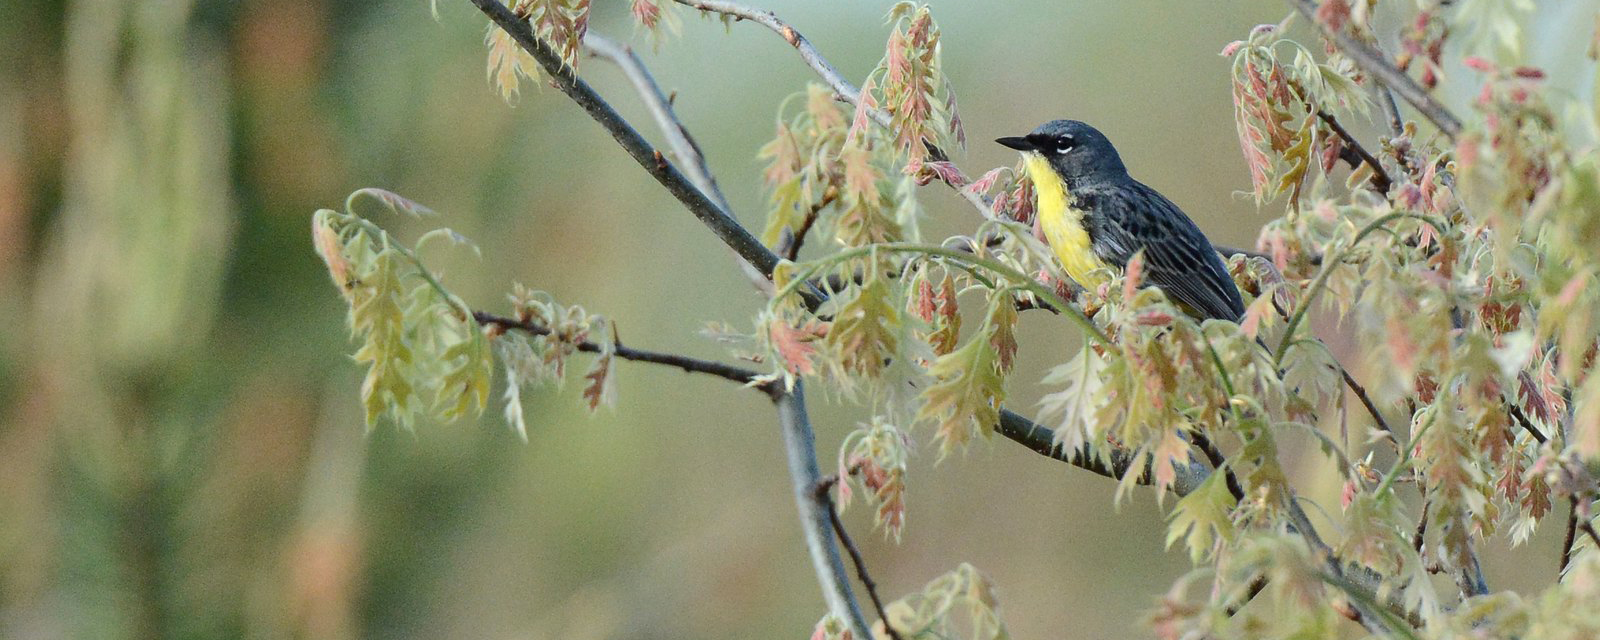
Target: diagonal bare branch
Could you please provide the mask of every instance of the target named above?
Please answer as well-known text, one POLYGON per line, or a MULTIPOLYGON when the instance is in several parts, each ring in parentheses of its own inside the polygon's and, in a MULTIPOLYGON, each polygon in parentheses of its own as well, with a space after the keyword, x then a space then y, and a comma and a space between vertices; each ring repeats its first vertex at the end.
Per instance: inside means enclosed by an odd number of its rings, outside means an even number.
MULTIPOLYGON (((669 99, 663 93, 655 79, 630 46, 620 43, 589 30, 584 37, 584 46, 594 54, 615 64, 630 81, 662 133, 684 172, 700 191, 726 213, 734 210, 718 185, 698 144, 677 116, 669 99)), ((750 262, 740 261, 739 265, 753 285, 769 298, 775 291, 770 280, 750 262)))
POLYGON ((536 37, 528 23, 520 19, 497 0, 471 0, 482 12, 507 33, 544 68, 554 85, 582 108, 613 137, 631 157, 743 259, 762 273, 770 274, 779 259, 740 225, 730 212, 714 202, 656 149, 597 93, 562 62, 560 55, 536 37))
POLYGON ((1364 71, 1397 94, 1431 122, 1452 141, 1459 136, 1463 128, 1461 121, 1427 91, 1397 67, 1381 52, 1342 29, 1333 29, 1316 18, 1318 7, 1316 0, 1286 0, 1289 4, 1310 22, 1342 52, 1364 71))
MULTIPOLYGON (((598 121, 629 154, 758 273, 768 280, 779 259, 736 221, 726 207, 710 200, 706 191, 694 184, 645 141, 643 137, 567 66, 563 64, 559 55, 536 37, 528 23, 520 19, 497 0, 472 0, 473 4, 505 31, 549 73, 555 85, 598 121)), ((805 408, 802 386, 797 383, 791 390, 774 394, 804 537, 828 610, 860 638, 871 637, 844 570, 837 545, 827 526, 831 507, 811 498, 809 493, 819 480, 811 427, 805 408)))

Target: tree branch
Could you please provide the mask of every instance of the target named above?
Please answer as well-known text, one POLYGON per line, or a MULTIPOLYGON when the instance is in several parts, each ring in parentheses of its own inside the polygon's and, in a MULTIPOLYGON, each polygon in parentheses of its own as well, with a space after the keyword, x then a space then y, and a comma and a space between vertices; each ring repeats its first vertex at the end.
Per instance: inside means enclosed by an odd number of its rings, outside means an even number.
POLYGON ((835 514, 831 502, 825 495, 819 497, 813 489, 822 481, 815 455, 813 431, 810 426, 803 399, 802 383, 796 382, 792 392, 779 395, 776 401, 792 485, 806 543, 830 613, 845 624, 857 638, 871 638, 870 631, 853 593, 834 539, 832 524, 835 514))
MULTIPOLYGON (((593 54, 609 61, 619 67, 632 84, 661 131, 687 176, 701 192, 723 211, 731 213, 733 209, 718 185, 699 146, 674 111, 671 101, 664 95, 654 78, 630 46, 619 43, 589 30, 584 37, 584 45, 593 54)), ((750 262, 742 260, 738 263, 748 279, 769 298, 773 293, 773 286, 770 280, 750 262)))
POLYGON ((1565 571, 1570 563, 1573 547, 1576 541, 1576 533, 1578 517, 1578 498, 1574 495, 1569 497, 1569 517, 1567 521, 1558 570, 1558 579, 1565 571))
POLYGON ((537 38, 526 21, 520 19, 497 0, 469 0, 504 30, 543 67, 554 85, 582 108, 611 135, 630 156, 745 261, 764 274, 770 274, 779 259, 739 224, 729 211, 715 203, 678 169, 674 166, 582 79, 563 63, 559 54, 537 38))
POLYGON ((1342 29, 1335 30, 1317 19, 1318 3, 1314 0, 1286 0, 1289 4, 1311 23, 1343 53, 1378 82, 1390 88, 1432 122, 1445 136, 1453 141, 1462 132, 1462 124, 1447 108, 1436 100, 1432 95, 1390 62, 1384 54, 1342 29))
MULTIPOLYGON (((1114 480, 1120 480, 1132 469, 1133 457, 1125 450, 1114 448, 1109 453, 1109 466, 1092 453, 1083 450, 1069 451, 1056 444, 1056 436, 1053 429, 1040 425, 1010 410, 1002 409, 996 431, 1007 438, 1030 449, 1039 454, 1114 480)), ((1178 469, 1171 491, 1180 497, 1192 492, 1212 473, 1205 465, 1191 460, 1189 464, 1178 469)), ((1138 485, 1153 485, 1154 480, 1148 460, 1140 473, 1138 485)))
POLYGON ((1359 401, 1374 420, 1377 427, 1388 434, 1392 442, 1399 446, 1398 436, 1383 417, 1363 385, 1356 381, 1344 366, 1335 360, 1335 364, 1339 369, 1344 382, 1349 389, 1355 394, 1359 401))
POLYGON ((1351 151, 1359 158, 1359 162, 1364 163, 1372 169, 1373 173, 1369 180, 1374 188, 1381 194, 1387 194, 1392 185, 1392 180, 1378 159, 1366 150, 1355 137, 1349 133, 1333 115, 1318 108, 1316 112, 1317 117, 1327 125, 1342 141, 1346 150, 1351 151))
POLYGON ((856 569, 858 578, 867 592, 879 618, 891 640, 903 640, 902 635, 891 625, 882 600, 878 593, 876 584, 866 569, 865 561, 849 535, 832 501, 830 491, 831 485, 844 480, 835 476, 831 476, 817 484, 813 491, 814 498, 826 506, 834 532, 850 557, 856 569))
MULTIPOLYGON (((659 364, 678 368, 686 372, 705 374, 739 383, 753 388, 775 399, 783 391, 775 382, 761 380, 761 374, 755 371, 713 361, 666 353, 630 348, 617 341, 612 351, 616 357, 626 360, 659 364)), ((481 325, 512 329, 538 336, 549 336, 554 332, 548 327, 534 322, 499 316, 485 312, 478 311, 473 313, 474 319, 481 325)), ((602 353, 607 350, 603 345, 590 341, 584 341, 574 345, 578 351, 590 353, 602 353)))

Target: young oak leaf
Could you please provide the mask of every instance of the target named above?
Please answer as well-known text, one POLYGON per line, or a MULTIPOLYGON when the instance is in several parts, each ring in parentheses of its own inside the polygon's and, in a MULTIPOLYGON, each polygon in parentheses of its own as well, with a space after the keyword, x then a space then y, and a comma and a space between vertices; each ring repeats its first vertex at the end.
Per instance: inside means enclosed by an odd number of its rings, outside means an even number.
POLYGON ((996 352, 998 369, 1001 374, 1009 373, 1013 366, 1018 347, 1015 331, 1018 320, 1018 315, 1014 301, 1009 293, 994 296, 990 302, 990 312, 987 325, 989 342, 996 352))
POLYGON ((1168 532, 1165 544, 1169 548, 1177 541, 1182 540, 1186 543, 1192 563, 1199 565, 1213 554, 1219 542, 1231 542, 1236 534, 1230 514, 1236 502, 1223 479, 1226 474, 1213 472, 1193 491, 1178 501, 1169 516, 1168 532))
POLYGON ((970 564, 963 563, 954 570, 930 581, 920 590, 885 607, 887 622, 897 629, 921 630, 914 638, 967 638, 971 640, 1003 640, 1010 637, 1000 616, 999 603, 992 582, 970 564), (960 617, 965 617, 970 634, 963 634, 956 632, 960 617))
POLYGON ((351 309, 351 327, 356 334, 366 336, 365 342, 353 357, 358 362, 370 365, 362 387, 362 396, 368 426, 373 425, 381 414, 389 410, 401 425, 408 425, 418 403, 410 374, 413 362, 412 348, 406 335, 405 313, 401 305, 403 290, 400 279, 401 259, 396 249, 387 248, 376 254, 373 270, 362 279, 364 287, 370 287, 362 302, 351 309))
POLYGON ((511 36, 497 25, 491 23, 484 40, 488 49, 487 71, 489 79, 504 100, 511 105, 515 105, 520 95, 520 85, 519 78, 526 78, 537 85, 540 75, 538 64, 534 58, 520 47, 511 36))
POLYGON ((781 363, 787 372, 794 375, 810 375, 814 372, 813 359, 816 349, 811 343, 827 334, 827 326, 819 322, 813 321, 798 329, 779 319, 774 319, 769 326, 769 337, 781 363))
POLYGON ((858 287, 856 295, 841 307, 825 338, 832 351, 840 355, 840 366, 848 373, 873 377, 883 370, 886 359, 894 354, 897 346, 896 329, 901 323, 896 305, 892 304, 889 287, 883 278, 872 278, 865 284, 858 287))
POLYGON ((611 407, 615 406, 616 390, 614 367, 614 353, 606 352, 596 358, 591 369, 584 377, 586 381, 582 394, 587 409, 592 413, 598 410, 601 405, 611 407))
POLYGON ((494 367, 494 358, 486 337, 475 322, 469 319, 464 321, 461 330, 468 332, 469 337, 457 342, 445 350, 440 356, 441 362, 452 363, 442 377, 434 406, 442 407, 439 414, 447 420, 454 420, 472 413, 480 413, 487 405, 494 367))
POLYGON ((999 355, 988 340, 975 339, 955 351, 937 358, 929 368, 929 373, 936 381, 925 389, 920 398, 922 405, 917 417, 918 421, 931 421, 938 424, 935 437, 939 440, 941 458, 954 448, 968 443, 975 432, 988 436, 999 421, 999 406, 1004 398, 1003 377, 998 366, 999 355))
POLYGON ((1040 402, 1041 420, 1057 424, 1055 445, 1069 451, 1077 451, 1098 435, 1103 426, 1098 417, 1099 407, 1108 402, 1103 375, 1107 363, 1093 347, 1083 347, 1072 360, 1053 369, 1043 380, 1046 385, 1066 384, 1065 389, 1046 395, 1040 402))
POLYGON ((1186 467, 1191 459, 1191 444, 1181 436, 1178 429, 1163 429, 1153 452, 1153 473, 1158 501, 1164 498, 1166 491, 1175 481, 1180 467, 1186 467))

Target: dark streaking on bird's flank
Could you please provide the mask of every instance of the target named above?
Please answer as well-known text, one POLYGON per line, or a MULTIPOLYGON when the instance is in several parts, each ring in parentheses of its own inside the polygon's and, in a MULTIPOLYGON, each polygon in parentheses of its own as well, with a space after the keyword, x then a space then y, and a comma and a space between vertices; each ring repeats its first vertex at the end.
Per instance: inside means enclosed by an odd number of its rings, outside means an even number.
POLYGON ((1143 279, 1199 317, 1238 321, 1244 312, 1241 296, 1225 265, 1204 234, 1179 207, 1157 191, 1131 177, 1111 142, 1092 126, 1075 120, 1057 120, 1045 123, 1026 136, 998 138, 996 142, 1023 153, 1026 169, 1036 188, 1040 230, 1069 276, 1087 289, 1105 282, 1108 270, 1121 271, 1138 251, 1144 251, 1143 279))

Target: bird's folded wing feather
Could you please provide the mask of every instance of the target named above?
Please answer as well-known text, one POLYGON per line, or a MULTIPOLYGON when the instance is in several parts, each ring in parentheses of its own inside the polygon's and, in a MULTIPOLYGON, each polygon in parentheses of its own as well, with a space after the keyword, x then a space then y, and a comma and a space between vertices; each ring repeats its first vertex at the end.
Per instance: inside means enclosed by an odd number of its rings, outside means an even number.
POLYGON ((1074 188, 1073 195, 1080 208, 1096 213, 1086 222, 1095 252, 1104 261, 1123 267, 1140 249, 1144 251, 1143 279, 1147 283, 1156 285, 1172 299, 1208 317, 1237 321, 1243 314, 1242 299, 1224 264, 1205 236, 1177 206, 1161 194, 1139 182, 1131 181, 1113 188, 1074 188))

